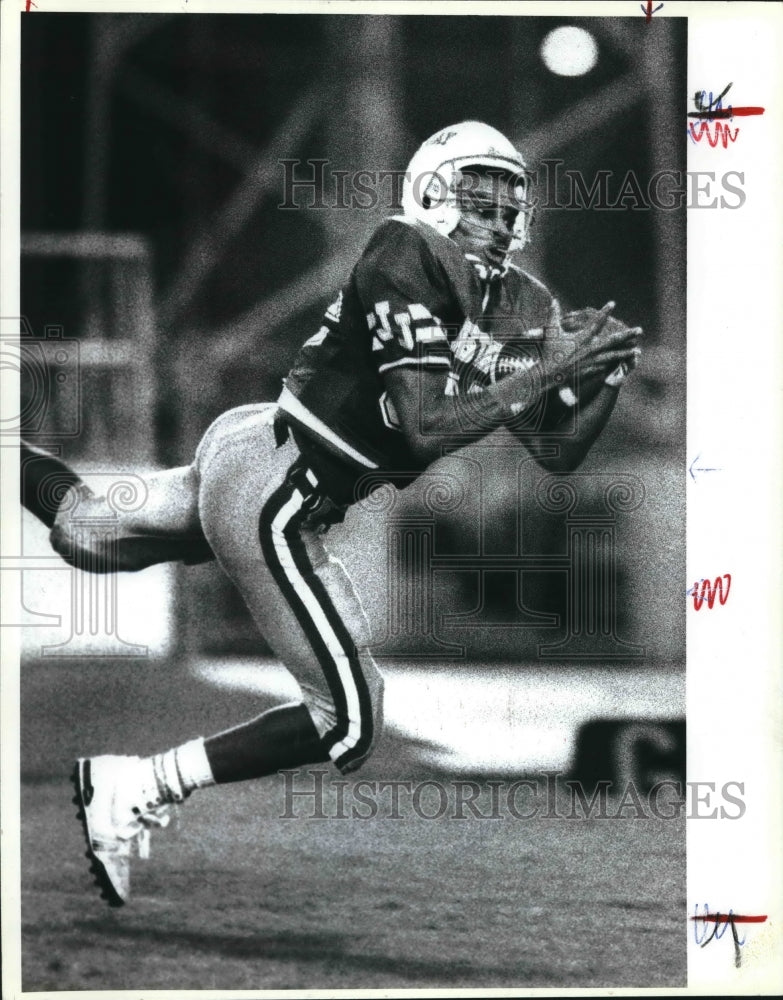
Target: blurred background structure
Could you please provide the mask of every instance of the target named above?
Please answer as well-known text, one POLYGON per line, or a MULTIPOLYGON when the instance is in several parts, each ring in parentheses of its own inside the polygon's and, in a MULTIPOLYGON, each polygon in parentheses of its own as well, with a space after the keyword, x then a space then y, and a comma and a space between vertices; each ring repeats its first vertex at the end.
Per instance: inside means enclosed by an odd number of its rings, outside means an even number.
MULTIPOLYGON (((597 673, 628 688, 613 713, 671 723, 682 716, 685 625, 685 211, 619 199, 630 171, 646 195, 648 182, 662 170, 684 173, 686 23, 676 20, 431 16, 42 14, 22 19, 22 306, 31 341, 47 351, 46 406, 28 408, 27 434, 44 443, 57 440, 75 467, 127 470, 188 463, 210 420, 233 405, 273 399, 300 343, 313 332, 378 221, 398 207, 388 180, 376 204, 355 186, 355 172, 403 171, 421 140, 448 123, 477 117, 504 131, 523 150, 540 183, 534 237, 520 264, 548 285, 568 308, 617 301, 617 315, 645 328, 645 357, 582 471, 576 508, 547 506, 542 471, 520 465, 518 451, 500 445, 481 451, 480 482, 473 449, 447 467, 465 497, 458 513, 426 506, 427 480, 398 497, 391 513, 380 504, 353 512, 334 540, 361 588, 389 666, 418 656, 466 672, 480 662, 503 664, 502 672, 569 677, 569 692, 589 687, 597 673), (606 585, 615 609, 610 639, 573 621, 574 540, 598 547, 586 586, 606 585), (552 32, 576 22, 590 45, 581 69, 559 58, 552 32), (54 384, 55 347, 61 339, 78 342, 78 370, 54 384), (579 204, 573 175, 590 187, 603 171, 613 206, 579 204), (607 485, 622 480, 626 499, 607 508, 607 485), (318 183, 296 188, 292 208, 285 177, 318 183), (78 432, 58 439, 55 431, 71 419, 78 432), (647 706, 633 708, 634 690, 647 706)), ((213 565, 159 577, 171 603, 166 651, 189 660, 265 652, 235 592, 213 565)), ((29 365, 22 380, 28 399, 39 390, 29 365)), ((681 735, 659 745, 682 751, 681 735)), ((597 700, 590 718, 599 719, 607 703, 597 700)))

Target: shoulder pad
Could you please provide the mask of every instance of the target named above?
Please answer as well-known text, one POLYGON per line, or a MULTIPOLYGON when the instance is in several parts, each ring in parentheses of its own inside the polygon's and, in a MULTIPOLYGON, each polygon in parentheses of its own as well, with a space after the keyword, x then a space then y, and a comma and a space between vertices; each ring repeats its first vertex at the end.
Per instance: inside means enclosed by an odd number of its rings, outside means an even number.
POLYGON ((374 233, 357 266, 356 272, 359 280, 365 279, 371 271, 379 272, 402 287, 420 289, 422 301, 427 301, 427 293, 433 289, 449 294, 457 300, 463 315, 472 317, 476 311, 476 302, 480 302, 480 291, 475 273, 456 244, 425 223, 402 216, 393 216, 381 223, 374 233))

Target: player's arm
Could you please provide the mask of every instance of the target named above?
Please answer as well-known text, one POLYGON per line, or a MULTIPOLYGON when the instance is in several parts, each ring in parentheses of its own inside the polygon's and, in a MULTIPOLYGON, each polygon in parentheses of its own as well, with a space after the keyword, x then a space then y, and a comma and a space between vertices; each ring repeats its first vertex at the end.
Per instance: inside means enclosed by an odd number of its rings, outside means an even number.
POLYGON ((445 368, 435 362, 445 360, 443 353, 410 355, 380 369, 408 446, 419 466, 423 468, 450 450, 476 442, 502 426, 513 425, 530 409, 565 382, 577 362, 608 364, 617 362, 624 354, 614 339, 600 338, 603 321, 611 308, 610 303, 580 336, 548 348, 535 366, 514 373, 473 393, 450 391, 450 380, 454 374, 446 341, 436 343, 448 359, 445 368))
POLYGON ((569 335, 579 334, 582 327, 602 323, 607 334, 618 341, 609 359, 609 354, 586 359, 579 367, 578 396, 570 390, 562 397, 554 393, 555 418, 549 422, 547 435, 523 434, 518 435, 542 467, 550 471, 563 472, 572 471, 579 467, 603 430, 614 408, 624 379, 637 366, 641 352, 637 342, 642 332, 640 327, 630 328, 606 312, 590 309, 563 317, 562 330, 569 335), (557 425, 570 428, 567 434, 557 435, 557 425), (558 455, 550 456, 554 442, 558 445, 558 455))
MULTIPOLYGON (((636 347, 632 355, 608 376, 605 370, 601 371, 597 379, 581 380, 579 398, 575 404, 576 428, 574 432, 558 436, 556 430, 548 435, 529 435, 521 440, 543 468, 555 472, 571 472, 579 467, 602 432, 616 404, 621 385, 628 373, 636 366, 641 351, 636 347), (557 456, 548 455, 553 443, 558 445, 557 456)), ((564 425, 572 419, 564 415, 562 421, 564 425)))
POLYGON ((592 446, 600 435, 614 408, 619 392, 619 386, 602 385, 601 390, 587 402, 578 404, 577 429, 574 434, 560 437, 553 435, 546 437, 535 437, 523 442, 542 467, 552 472, 568 472, 576 470, 583 462, 592 446), (558 446, 558 454, 554 456, 546 456, 555 442, 558 446))
MULTIPOLYGON (((554 386, 557 373, 566 367, 563 358, 540 366, 535 376, 522 371, 480 392, 466 394, 456 378, 462 359, 455 355, 457 293, 446 260, 448 247, 443 245, 444 260, 434 253, 418 229, 392 220, 378 230, 354 271, 353 280, 367 321, 373 361, 383 382, 416 466, 423 469, 447 450, 481 439, 554 386)), ((465 265, 460 252, 458 272, 465 265)))
MULTIPOLYGON (((513 429, 524 413, 565 382, 575 367, 586 374, 596 371, 609 371, 633 356, 638 333, 625 327, 604 329, 614 303, 609 303, 571 337, 562 337, 548 344, 539 364, 485 388, 481 393, 450 395, 447 390, 449 374, 443 368, 411 365, 397 365, 382 373, 409 447, 422 468, 442 455, 444 448, 452 448, 475 442, 505 424, 513 429)), ((582 445, 586 453, 608 417, 610 410, 604 410, 609 401, 605 398, 586 422, 582 445)), ((534 455, 538 453, 538 441, 527 434, 524 441, 534 455)), ((574 450, 570 460, 576 461, 578 453, 574 450)), ((545 442, 551 445, 551 436, 545 442)))
MULTIPOLYGON (((512 376, 476 395, 449 395, 447 391, 448 375, 441 369, 397 367, 385 374, 385 383, 408 445, 419 466, 423 468, 442 455, 445 449, 453 449, 479 440, 506 423, 524 408, 534 404, 545 390, 542 379, 524 374, 512 376)), ((547 389, 555 386, 554 371, 549 375, 547 389)))

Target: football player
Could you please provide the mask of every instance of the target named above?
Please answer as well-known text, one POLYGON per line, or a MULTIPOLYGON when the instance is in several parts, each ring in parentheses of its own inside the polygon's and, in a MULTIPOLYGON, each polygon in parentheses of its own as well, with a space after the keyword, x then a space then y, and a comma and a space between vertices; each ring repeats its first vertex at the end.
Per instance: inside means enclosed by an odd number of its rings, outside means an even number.
MULTIPOLYGON (((611 318, 613 303, 560 320, 558 305, 544 286, 511 263, 510 255, 524 245, 530 221, 528 177, 523 157, 501 133, 480 122, 465 122, 439 131, 424 143, 410 163, 403 191, 403 214, 380 224, 316 333, 303 344, 276 402, 246 406, 224 413, 205 433, 192 466, 159 474, 150 481, 150 503, 123 524, 123 537, 181 542, 194 561, 213 554, 238 588, 271 648, 299 682, 302 698, 206 739, 198 738, 148 758, 108 755, 78 760, 73 778, 92 867, 103 896, 116 906, 128 899, 131 850, 145 844, 150 826, 166 825, 166 808, 204 786, 262 777, 284 769, 331 760, 341 773, 357 769, 371 752, 382 720, 382 678, 369 652, 370 633, 362 606, 344 567, 327 551, 326 532, 372 483, 409 484, 436 458, 506 426, 545 467, 568 471, 580 463, 609 418, 622 380, 638 361, 640 331, 611 318), (551 448, 551 431, 567 421, 575 429, 551 448)), ((65 513, 55 519, 53 543, 69 559, 79 564, 65 513)), ((156 561, 148 548, 138 562, 156 561)), ((83 493, 84 505, 102 501, 83 493)))

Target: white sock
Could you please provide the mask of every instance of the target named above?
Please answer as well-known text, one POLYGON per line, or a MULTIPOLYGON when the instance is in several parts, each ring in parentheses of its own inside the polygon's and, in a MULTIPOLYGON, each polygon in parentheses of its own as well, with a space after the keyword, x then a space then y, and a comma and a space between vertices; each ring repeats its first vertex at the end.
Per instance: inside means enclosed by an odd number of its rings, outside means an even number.
POLYGON ((199 737, 184 744, 174 750, 176 769, 185 797, 195 789, 214 785, 215 781, 210 764, 205 751, 204 739, 199 737))
POLYGON ((216 784, 204 747, 204 738, 197 738, 182 745, 144 759, 142 763, 145 771, 145 792, 147 799, 146 805, 148 809, 164 804, 182 802, 194 789, 216 784))
POLYGON ((208 758, 205 751, 204 738, 200 737, 183 744, 174 751, 176 759, 176 766, 185 796, 197 788, 210 786, 216 783, 208 758))

